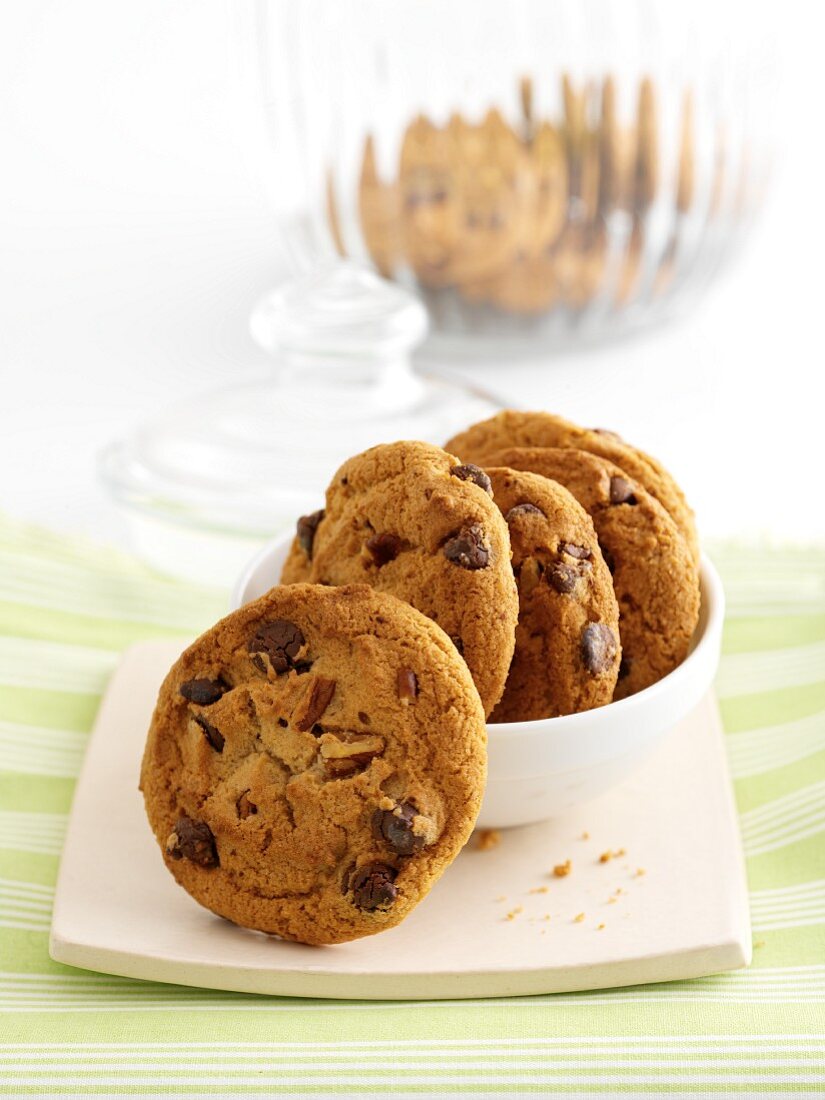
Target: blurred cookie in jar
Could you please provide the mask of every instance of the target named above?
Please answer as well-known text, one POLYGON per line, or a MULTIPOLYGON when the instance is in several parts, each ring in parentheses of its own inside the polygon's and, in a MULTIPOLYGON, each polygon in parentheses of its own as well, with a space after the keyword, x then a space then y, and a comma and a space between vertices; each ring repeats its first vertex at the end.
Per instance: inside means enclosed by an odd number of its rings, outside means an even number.
POLYGON ((372 135, 368 135, 365 141, 359 184, 358 205, 360 222, 365 244, 372 260, 380 274, 386 278, 391 277, 402 259, 401 216, 401 198, 398 183, 382 181, 376 162, 375 145, 372 135))
POLYGON ((444 286, 450 282, 449 267, 462 231, 457 189, 448 134, 420 114, 406 129, 401 148, 399 170, 400 214, 400 238, 405 260, 421 283, 427 286, 444 286))

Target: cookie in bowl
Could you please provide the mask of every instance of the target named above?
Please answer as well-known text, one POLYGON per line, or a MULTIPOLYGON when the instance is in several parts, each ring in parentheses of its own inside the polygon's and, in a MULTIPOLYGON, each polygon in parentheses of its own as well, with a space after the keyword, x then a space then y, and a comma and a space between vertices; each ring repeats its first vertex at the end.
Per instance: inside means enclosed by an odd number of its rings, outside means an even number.
POLYGON ((399 923, 429 890, 468 839, 478 813, 486 777, 485 718, 468 669, 443 631, 414 608, 366 586, 328 587, 300 584, 278 587, 220 621, 190 646, 171 669, 160 691, 143 758, 141 782, 148 817, 167 866, 180 885, 205 907, 239 925, 309 944, 338 943, 379 932, 399 923))
POLYGON ((694 517, 681 489, 674 479, 658 460, 622 439, 617 433, 608 430, 583 428, 551 413, 506 410, 489 419, 478 423, 453 437, 446 445, 446 449, 465 460, 483 465, 489 464, 491 456, 505 448, 518 447, 570 448, 583 451, 611 461, 642 486, 669 513, 687 544, 694 562, 698 564, 699 546, 694 517))
POLYGON ((618 700, 650 686, 675 669, 686 658, 699 616, 700 596, 698 575, 690 551, 674 520, 661 504, 614 463, 585 451, 560 448, 509 448, 493 454, 490 463, 540 474, 565 486, 591 516, 603 556, 613 576, 613 585, 618 603, 622 661, 614 697, 618 700))
POLYGON ((487 467, 495 499, 508 525, 520 605, 515 650, 503 696, 490 717, 490 722, 514 722, 556 717, 604 705, 612 701, 620 666, 619 611, 609 570, 603 558, 592 519, 566 488, 540 475, 501 467, 487 467))
POLYGON ((298 520, 296 537, 280 579, 283 584, 305 581, 326 585, 365 584, 406 601, 440 625, 466 661, 487 715, 501 698, 514 649, 519 600, 510 562, 510 543, 507 525, 492 498, 490 480, 480 468, 462 463, 438 447, 417 441, 379 445, 348 460, 338 469, 327 490, 324 510, 298 520))

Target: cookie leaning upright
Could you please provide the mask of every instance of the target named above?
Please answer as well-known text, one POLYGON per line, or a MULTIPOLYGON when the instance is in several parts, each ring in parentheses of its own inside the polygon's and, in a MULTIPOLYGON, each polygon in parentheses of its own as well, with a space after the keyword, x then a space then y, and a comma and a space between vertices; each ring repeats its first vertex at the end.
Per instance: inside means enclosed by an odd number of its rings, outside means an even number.
POLYGON ((490 463, 539 474, 558 482, 568 489, 592 518, 603 556, 613 575, 613 585, 619 607, 619 630, 622 648, 622 664, 614 697, 620 699, 653 684, 678 666, 687 655, 698 620, 700 600, 698 577, 689 549, 669 513, 642 486, 628 478, 622 469, 602 458, 581 450, 558 448, 512 448, 495 454, 490 463))
POLYGON ((147 740, 140 780, 148 816, 170 872, 200 904, 238 924, 306 943, 337 943, 374 933, 397 924, 417 904, 467 841, 479 809, 486 771, 484 716, 469 672, 443 631, 407 604, 364 586, 333 587, 281 586, 223 619, 185 651, 163 683, 147 740))
POLYGON ((491 715, 491 722, 527 721, 574 713, 611 703, 620 666, 619 612, 610 574, 600 550, 592 520, 572 495, 558 483, 536 474, 499 467, 487 467, 497 504, 508 523, 520 604, 515 651, 503 697, 491 715))
POLYGON ((486 465, 494 453, 510 447, 572 448, 590 453, 613 462, 638 483, 668 511, 686 542, 696 565, 699 560, 699 546, 693 513, 676 481, 656 459, 626 442, 613 432, 597 429, 585 429, 550 413, 506 410, 489 419, 478 423, 454 437, 445 445, 447 450, 460 456, 461 460, 486 465))
POLYGON ((438 623, 451 638, 466 661, 487 715, 501 698, 513 652, 518 609, 518 595, 510 563, 510 546, 507 526, 491 496, 489 481, 479 468, 463 465, 440 448, 419 442, 401 442, 377 446, 348 460, 337 472, 327 491, 325 511, 298 521, 298 533, 280 579, 285 584, 303 580, 329 585, 363 583, 401 598, 438 623))

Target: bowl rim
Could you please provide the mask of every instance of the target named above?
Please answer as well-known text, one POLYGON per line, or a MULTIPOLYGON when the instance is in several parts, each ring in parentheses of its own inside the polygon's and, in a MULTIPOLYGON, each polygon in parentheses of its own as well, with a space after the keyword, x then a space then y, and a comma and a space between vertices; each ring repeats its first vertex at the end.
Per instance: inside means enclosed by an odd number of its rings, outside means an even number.
MULTIPOLYGON (((689 683, 697 664, 704 659, 706 649, 720 640, 725 612, 725 595, 720 575, 707 554, 701 551, 699 575, 701 595, 700 619, 689 654, 675 669, 655 683, 631 696, 588 710, 555 717, 502 723, 487 723, 488 738, 505 741, 552 728, 555 735, 562 735, 586 724, 631 719, 634 711, 653 705, 667 694, 677 691, 682 683, 689 683)), ((233 585, 230 596, 231 611, 243 606, 245 590, 256 571, 277 551, 289 547, 293 538, 292 533, 285 533, 268 541, 247 563, 233 585)))

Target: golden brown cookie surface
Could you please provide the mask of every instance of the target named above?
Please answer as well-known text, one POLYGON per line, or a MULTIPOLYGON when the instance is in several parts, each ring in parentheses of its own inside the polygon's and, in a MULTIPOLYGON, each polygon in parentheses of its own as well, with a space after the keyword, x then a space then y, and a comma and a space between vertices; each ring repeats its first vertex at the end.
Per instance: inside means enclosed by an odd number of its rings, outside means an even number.
POLYGON ((594 454, 615 463, 640 484, 669 512, 686 541, 694 560, 698 564, 699 550, 693 514, 681 490, 672 477, 656 459, 627 443, 611 431, 582 428, 558 416, 543 412, 526 412, 506 410, 491 418, 478 423, 454 437, 446 445, 447 450, 460 456, 464 460, 484 465, 494 453, 510 447, 528 447, 573 448, 594 454))
POLYGON ((421 899, 468 839, 478 812, 486 771, 484 716, 468 670, 445 635, 426 618, 402 602, 363 586, 334 588, 298 584, 272 589, 266 596, 229 615, 190 646, 169 673, 161 689, 144 754, 141 783, 150 822, 171 873, 204 906, 238 924, 307 943, 336 943, 371 934, 397 924, 421 899))
POLYGON ((492 722, 525 721, 573 713, 609 703, 613 696, 620 664, 619 615, 611 577, 600 550, 592 520, 566 488, 539 475, 500 467, 487 467, 496 502, 508 524, 520 602, 515 651, 504 694, 491 717, 492 722))
POLYGON ((622 649, 622 663, 614 698, 620 699, 656 682, 684 660, 698 621, 699 591, 697 574, 688 547, 668 512, 641 486, 616 465, 589 452, 558 448, 513 448, 491 455, 490 463, 541 474, 564 485, 591 516, 605 560, 613 575, 613 585, 619 607, 619 627, 622 649))
POLYGON ((306 516, 302 521, 281 578, 282 583, 306 580, 329 585, 364 583, 404 600, 438 623, 452 639, 467 663, 487 714, 501 698, 513 651, 519 600, 512 572, 508 528, 490 495, 488 480, 480 469, 466 466, 439 448, 419 442, 402 442, 377 446, 348 460, 335 475, 327 491, 324 515, 315 525, 310 543, 306 516))

